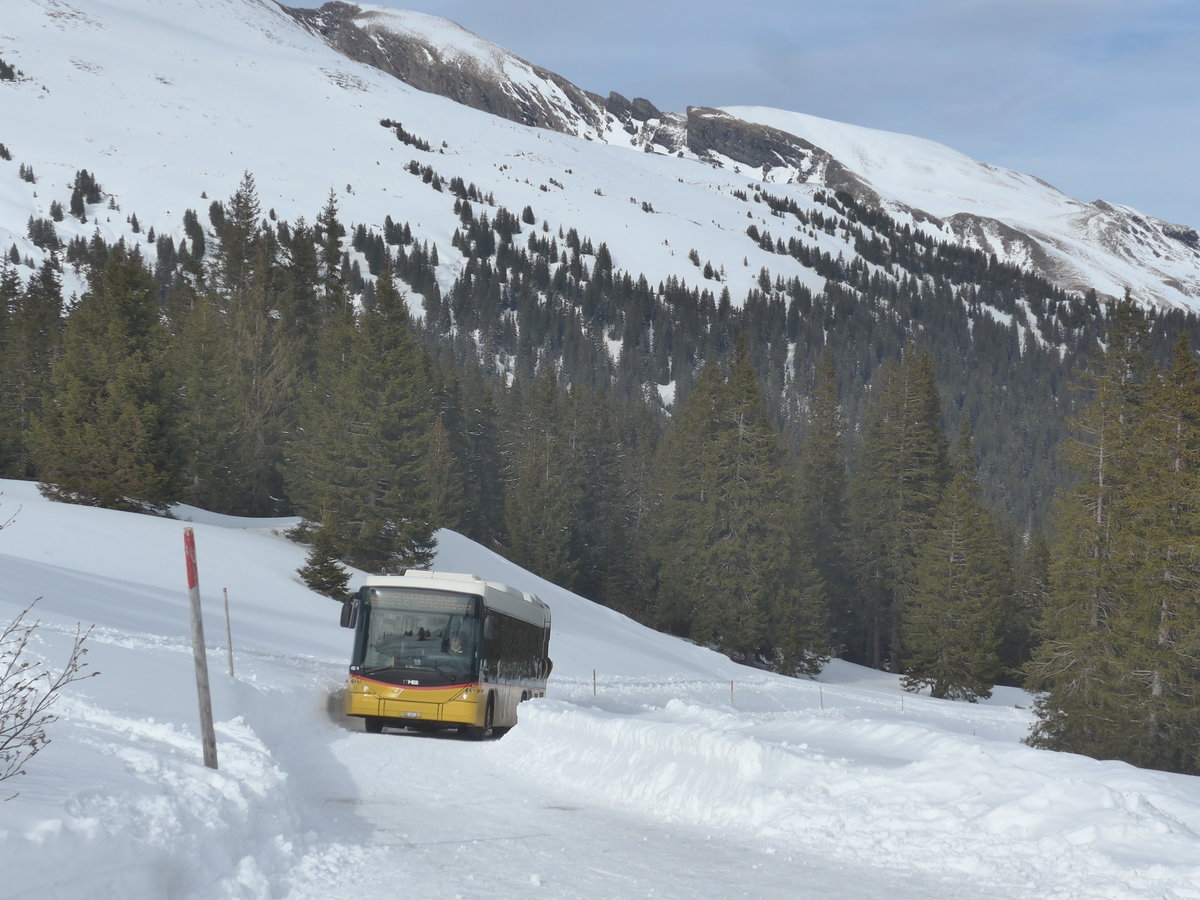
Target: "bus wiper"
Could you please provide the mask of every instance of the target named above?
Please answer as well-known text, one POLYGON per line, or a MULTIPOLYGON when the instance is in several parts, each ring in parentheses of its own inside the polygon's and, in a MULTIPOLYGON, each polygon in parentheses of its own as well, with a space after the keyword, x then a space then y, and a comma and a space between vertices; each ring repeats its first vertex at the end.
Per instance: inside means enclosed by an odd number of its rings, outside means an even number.
POLYGON ((358 670, 359 674, 373 675, 389 671, 401 671, 403 667, 391 665, 383 666, 361 666, 358 670))

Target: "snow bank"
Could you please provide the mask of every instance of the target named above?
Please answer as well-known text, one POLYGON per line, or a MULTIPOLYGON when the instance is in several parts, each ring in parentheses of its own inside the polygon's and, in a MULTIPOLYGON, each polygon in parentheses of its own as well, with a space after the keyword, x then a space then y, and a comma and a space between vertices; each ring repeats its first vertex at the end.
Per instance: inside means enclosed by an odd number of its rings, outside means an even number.
POLYGON ((520 724, 501 740, 480 744, 449 736, 369 735, 339 713, 350 634, 336 625, 336 605, 304 588, 295 573, 306 552, 278 533, 288 523, 242 520, 183 510, 196 528, 220 769, 202 766, 182 555, 183 522, 49 503, 29 483, 0 482, 0 519, 18 515, 0 535, 0 618, 9 619, 39 595, 35 657, 57 667, 69 651, 77 623, 93 625, 88 662, 103 674, 72 686, 61 698, 50 744, 8 788, 21 794, 0 804, 0 865, 4 897, 359 898, 403 890, 433 896, 664 897, 794 895, 799 872, 808 896, 884 898, 1200 898, 1200 780, 1024 747, 1031 718, 1028 695, 1007 687, 983 704, 955 703, 902 693, 897 677, 834 661, 817 681, 786 679, 743 667, 686 641, 660 635, 526 573, 456 534, 440 532, 439 568, 471 572, 538 593, 552 605, 554 671, 547 698, 523 705, 520 724), (235 677, 226 672, 221 588, 228 586, 233 610, 235 677))
POLYGON ((504 752, 551 775, 563 788, 596 802, 633 810, 641 814, 751 834, 769 843, 799 844, 834 858, 961 877, 1043 897, 1200 897, 1195 779, 1141 772, 1121 764, 1062 757, 1011 744, 933 733, 924 722, 847 721, 816 711, 750 714, 673 700, 661 707, 618 715, 604 709, 550 701, 534 705, 502 746, 504 752))

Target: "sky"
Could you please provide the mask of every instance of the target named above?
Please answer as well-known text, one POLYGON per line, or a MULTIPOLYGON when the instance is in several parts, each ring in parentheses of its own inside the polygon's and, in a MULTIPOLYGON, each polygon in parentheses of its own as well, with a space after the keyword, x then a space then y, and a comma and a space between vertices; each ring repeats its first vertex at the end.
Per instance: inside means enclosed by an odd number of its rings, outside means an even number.
POLYGON ((416 10, 444 17, 596 93, 646 97, 664 111, 682 111, 688 106, 769 106, 936 140, 979 160, 1036 175, 1078 199, 1122 203, 1169 221, 1200 227, 1200 181, 1194 177, 1195 148, 1200 141, 1200 53, 1200 5, 1190 0, 905 0, 762 0, 748 5, 700 0, 687 4, 639 0, 611 0, 605 3, 528 0, 374 0, 374 4, 416 10))

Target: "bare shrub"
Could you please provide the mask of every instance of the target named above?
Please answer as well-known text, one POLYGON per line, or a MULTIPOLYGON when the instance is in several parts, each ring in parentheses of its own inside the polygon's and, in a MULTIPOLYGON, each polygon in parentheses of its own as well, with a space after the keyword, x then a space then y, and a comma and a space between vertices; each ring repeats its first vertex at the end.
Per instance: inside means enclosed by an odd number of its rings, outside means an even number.
POLYGON ((41 623, 29 617, 36 600, 17 615, 0 634, 0 782, 25 773, 25 764, 50 742, 45 729, 59 717, 51 709, 61 691, 70 684, 100 673, 83 671, 88 667, 84 659, 88 651, 85 643, 92 630, 90 626, 85 630, 77 625, 74 641, 65 666, 57 674, 40 661, 31 658, 30 641, 41 623))
MULTIPOLYGON (((0 783, 25 772, 25 764, 50 742, 45 729, 58 718, 51 709, 61 691, 68 685, 100 673, 85 671, 86 641, 93 629, 76 626, 75 638, 65 666, 57 674, 32 655, 30 644, 41 623, 30 618, 35 599, 0 631, 0 783)), ((0 521, 0 531, 12 524, 16 514, 0 521)), ((16 798, 15 792, 4 800, 16 798)))

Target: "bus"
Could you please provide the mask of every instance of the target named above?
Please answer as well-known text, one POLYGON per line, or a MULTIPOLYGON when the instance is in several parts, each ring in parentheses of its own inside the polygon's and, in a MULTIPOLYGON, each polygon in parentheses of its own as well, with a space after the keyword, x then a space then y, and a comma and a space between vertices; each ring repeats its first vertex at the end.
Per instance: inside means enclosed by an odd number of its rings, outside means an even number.
POLYGON ((342 607, 341 626, 354 629, 354 641, 344 705, 345 715, 363 718, 367 732, 380 733, 384 727, 431 731, 449 727, 478 740, 503 733, 516 724, 518 703, 544 694, 552 663, 549 657, 550 608, 536 596, 471 575, 408 569, 403 575, 371 575, 342 607))

